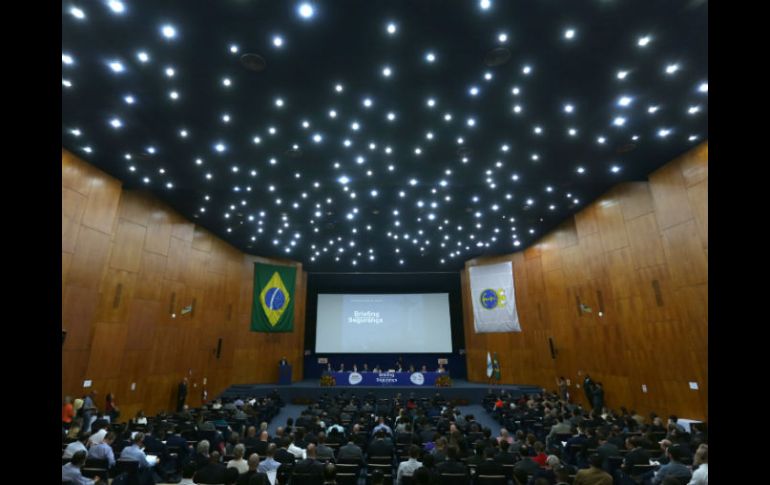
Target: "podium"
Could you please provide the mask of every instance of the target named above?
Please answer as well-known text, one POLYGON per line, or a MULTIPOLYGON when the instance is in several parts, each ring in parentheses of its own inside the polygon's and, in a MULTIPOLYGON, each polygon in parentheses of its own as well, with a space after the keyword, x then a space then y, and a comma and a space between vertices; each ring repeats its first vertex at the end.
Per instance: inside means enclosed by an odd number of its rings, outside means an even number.
POLYGON ((278 385, 291 385, 292 381, 292 366, 289 364, 285 365, 279 365, 279 378, 278 385))

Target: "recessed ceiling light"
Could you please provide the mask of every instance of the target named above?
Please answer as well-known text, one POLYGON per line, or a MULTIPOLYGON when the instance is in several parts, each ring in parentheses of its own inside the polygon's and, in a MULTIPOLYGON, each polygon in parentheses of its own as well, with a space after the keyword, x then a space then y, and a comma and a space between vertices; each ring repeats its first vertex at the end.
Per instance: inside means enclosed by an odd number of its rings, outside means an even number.
POLYGON ((137 53, 137 57, 139 61, 143 63, 147 63, 149 60, 149 56, 146 52, 142 51, 141 51, 137 53))
POLYGON ((488 81, 492 80, 493 76, 491 72, 486 72, 484 75, 484 79, 488 81))
POLYGON ((282 37, 278 35, 277 35, 273 37, 272 42, 275 47, 280 47, 282 46, 284 42, 282 37))
POLYGON ((113 72, 118 73, 123 73, 125 69, 122 63, 118 61, 113 61, 109 63, 109 67, 111 68, 113 72))
POLYGON ((619 166, 615 165, 613 165, 610 169, 612 173, 617 173, 621 170, 619 166))
POLYGON ((176 29, 172 26, 167 24, 162 27, 161 31, 164 37, 168 39, 170 39, 175 38, 177 34, 176 29))
POLYGON ((344 87, 340 84, 336 84, 335 87, 335 91, 339 93, 343 92, 344 87))
POLYGON ((658 136, 662 138, 664 138, 668 136, 671 132, 673 130, 664 128, 658 131, 658 136))
POLYGON ((392 35, 396 33, 397 29, 397 27, 395 23, 391 22, 387 24, 386 30, 388 34, 392 35))
POLYGON ((574 106, 570 104, 566 104, 564 107, 564 111, 567 113, 573 113, 574 111, 574 106))
POLYGON ((117 129, 122 127, 123 125, 120 119, 116 118, 112 118, 114 119, 110 120, 110 125, 117 129))
POLYGON ((135 98, 134 97, 130 95, 126 95, 125 97, 124 95, 124 101, 128 104, 134 104, 135 100, 135 98))
POLYGON ((508 38, 507 34, 505 33, 499 33, 498 36, 498 42, 503 43, 507 42, 508 38))
POLYGON ((585 173, 585 169, 582 167, 577 167, 577 173, 581 174, 585 173))
POLYGON ((275 106, 279 108, 284 106, 284 102, 282 98, 276 98, 275 102, 275 106))
POLYGON ((428 52, 425 56, 425 60, 430 63, 431 63, 435 62, 436 58, 435 54, 432 52, 428 52))
POLYGON ((688 114, 692 115, 698 113, 700 110, 700 106, 690 106, 688 109, 688 114))
POLYGON ((313 17, 315 13, 314 6, 309 3, 305 2, 300 4, 297 10, 300 16, 305 19, 309 19, 313 17))
POLYGON ((69 13, 76 18, 80 20, 81 20, 85 19, 85 15, 84 11, 79 8, 73 6, 73 7, 70 8, 69 13))
POLYGON ((617 117, 613 120, 613 124, 616 126, 622 126, 625 124, 626 120, 624 117, 617 117))
POLYGON ((392 71, 390 67, 386 66, 382 69, 382 73, 384 77, 390 77, 392 73, 392 71))
POLYGON ((699 137, 696 135, 691 135, 690 137, 689 135, 688 141, 696 141, 699 137))
POLYGON ((226 150, 226 146, 222 143, 217 143, 214 148, 215 148, 216 151, 220 153, 224 152, 226 150))
POLYGON ((666 74, 671 75, 675 73, 679 70, 680 70, 680 65, 675 63, 676 64, 673 64, 667 65, 665 70, 666 74))
POLYGON ((188 134, 187 130, 183 130, 185 129, 181 130, 180 131, 180 135, 182 138, 186 138, 188 135, 188 134))
POLYGON ((648 109, 648 113, 653 114, 659 110, 660 109, 659 106, 649 106, 648 109))
POLYGON ((633 100, 631 97, 627 96, 624 96, 620 97, 617 103, 618 105, 622 107, 626 107, 630 105, 633 100))
POLYGON ((168 67, 165 69, 165 73, 167 77, 172 77, 175 75, 175 71, 172 67, 168 67))
POLYGON ((87 147, 83 147, 83 150, 88 153, 92 153, 92 148, 89 146, 85 146, 87 147))
POLYGON ((527 75, 531 73, 532 69, 531 66, 527 65, 525 65, 522 70, 523 74, 527 75))
POLYGON ((601 136, 597 138, 597 142, 600 144, 605 144, 606 142, 606 138, 602 136, 601 136))
POLYGON ((260 144, 261 142, 261 138, 259 136, 255 136, 253 139, 253 143, 256 144, 260 144))
POLYGON ((571 40, 575 37, 576 31, 575 33, 575 29, 571 28, 564 30, 564 38, 570 40, 571 40))
POLYGON ((230 79, 228 78, 224 78, 222 82, 224 86, 228 87, 231 86, 232 83, 230 79))
POLYGON ((82 132, 78 129, 71 129, 70 132, 73 135, 77 137, 81 136, 82 132))
POLYGON ((475 86, 471 86, 473 87, 469 88, 469 94, 472 96, 477 96, 479 92, 479 89, 475 86))
POLYGON ((313 135, 313 141, 317 143, 320 143, 323 139, 322 135, 318 133, 317 133, 313 135))
POLYGON ((109 0, 108 3, 109 8, 115 13, 120 14, 124 13, 125 11, 125 6, 121 1, 117 0, 109 0))
POLYGON ((369 98, 365 98, 363 101, 363 105, 368 108, 372 106, 373 103, 371 99, 369 98))
POLYGON ((387 119, 390 121, 391 121, 395 120, 396 116, 393 112, 389 112, 387 115, 387 119))
POLYGON ((700 84, 698 88, 698 91, 702 93, 708 93, 708 83, 706 82, 704 82, 700 84))
POLYGON ((74 64, 74 60, 72 56, 71 55, 62 53, 62 62, 67 65, 70 65, 74 64))
POLYGON ((232 44, 231 43, 229 51, 234 54, 238 53, 239 49, 238 45, 232 44))
POLYGON ((450 113, 446 113, 444 116, 444 120, 448 122, 452 120, 452 115, 450 113))
POLYGON ((480 0, 479 3, 480 8, 483 10, 487 10, 491 8, 491 0, 480 0))
POLYGON ((648 35, 639 38, 637 44, 638 46, 643 47, 647 46, 651 40, 651 37, 648 35))
POLYGON ((628 76, 629 72, 629 71, 622 70, 617 72, 617 77, 619 80, 623 80, 628 76))

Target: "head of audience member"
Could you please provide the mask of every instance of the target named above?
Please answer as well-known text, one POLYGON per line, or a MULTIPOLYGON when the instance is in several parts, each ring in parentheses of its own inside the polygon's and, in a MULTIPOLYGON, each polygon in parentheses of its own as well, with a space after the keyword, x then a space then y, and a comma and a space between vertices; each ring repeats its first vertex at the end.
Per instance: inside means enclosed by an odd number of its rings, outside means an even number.
POLYGON ((143 447, 144 442, 145 434, 141 432, 137 432, 133 439, 133 444, 139 447, 143 447))
POLYGON ((694 468, 702 464, 708 463, 708 444, 700 444, 694 456, 693 463, 694 468))
POLYGON ((214 451, 210 453, 209 458, 209 462, 212 463, 219 463, 220 461, 221 456, 219 452, 218 451, 214 451))
POLYGON ((431 469, 435 467, 435 458, 432 454, 428 453, 427 453, 423 456, 422 461, 423 467, 425 467, 429 469, 431 469))
POLYGON ((549 469, 553 469, 561 464, 559 457, 555 455, 548 455, 547 459, 546 460, 546 468, 549 469))
POLYGON ((209 454, 210 446, 210 442, 207 440, 202 440, 198 442, 196 450, 197 453, 204 456, 208 456, 209 454))
POLYGON ((309 443, 306 448, 306 457, 309 459, 313 459, 314 461, 317 457, 316 445, 312 443, 309 443))
POLYGON ((276 432, 275 436, 278 438, 280 438, 284 436, 284 428, 280 426, 276 428, 276 432))
POLYGON ((414 471, 413 476, 413 482, 418 485, 426 485, 430 484, 431 477, 430 473, 427 468, 424 466, 414 471))
POLYGON ((253 453, 248 457, 248 462, 249 470, 254 471, 256 471, 260 462, 260 458, 258 454, 257 453, 253 453))
POLYGON ((274 443, 270 443, 267 448, 265 453, 268 458, 273 458, 278 448, 276 444, 274 443))
POLYGON ((113 432, 108 432, 103 439, 103 443, 106 443, 110 447, 115 440, 116 436, 117 435, 113 432))
POLYGON ((493 460, 495 456, 495 449, 490 447, 488 448, 484 448, 482 444, 482 451, 483 455, 486 460, 493 460))
POLYGON ((671 462, 681 462, 684 455, 682 448, 678 445, 672 445, 667 448, 666 453, 669 458, 671 462))
POLYGON ((71 464, 79 468, 83 466, 85 463, 87 456, 87 452, 82 450, 75 452, 71 459, 71 464))
POLYGON ((420 450, 419 446, 412 444, 409 448, 409 457, 412 459, 416 459, 418 458, 420 454, 420 450))
POLYGON ((89 432, 81 431, 77 436, 77 440, 84 444, 86 444, 88 441, 90 437, 90 433, 89 432))
POLYGON ((336 481, 336 466, 332 463, 328 463, 324 466, 323 473, 323 477, 325 482, 332 482, 336 481))
POLYGON ((238 444, 233 447, 233 455, 235 460, 242 460, 245 453, 245 446, 242 444, 238 444))
POLYGON ((596 453, 594 453, 589 456, 589 463, 591 467, 600 469, 602 468, 603 460, 601 456, 596 453))
POLYGON ((536 454, 539 454, 543 452, 545 447, 543 443, 539 441, 536 441, 533 446, 534 450, 536 454))
POLYGON ((507 441, 501 441, 499 444, 500 449, 503 453, 507 453, 510 447, 510 443, 507 441))
POLYGON ((247 436, 248 438, 252 438, 256 436, 256 427, 252 426, 249 426, 247 429, 247 436))
POLYGON ((457 461, 459 458, 459 451, 457 447, 455 446, 449 446, 446 448, 446 452, 447 460, 450 461, 457 461))

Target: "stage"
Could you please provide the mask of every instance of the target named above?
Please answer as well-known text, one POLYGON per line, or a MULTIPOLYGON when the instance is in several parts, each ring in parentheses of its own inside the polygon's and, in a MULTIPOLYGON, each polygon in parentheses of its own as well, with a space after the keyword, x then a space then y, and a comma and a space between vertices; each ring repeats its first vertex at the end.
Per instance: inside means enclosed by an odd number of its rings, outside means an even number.
POLYGON ((418 386, 396 386, 392 385, 376 386, 344 386, 321 387, 319 379, 308 379, 300 381, 296 381, 290 385, 266 384, 240 384, 231 386, 218 397, 228 398, 243 397, 259 397, 275 389, 286 403, 299 402, 305 400, 315 400, 322 395, 327 393, 333 396, 343 393, 349 395, 354 394, 361 397, 370 392, 377 398, 393 397, 397 392, 406 397, 412 396, 416 398, 433 397, 437 391, 445 398, 451 400, 466 400, 470 404, 481 404, 489 389, 504 389, 514 396, 543 392, 541 387, 529 385, 489 385, 485 383, 474 383, 459 379, 453 379, 452 387, 418 386))

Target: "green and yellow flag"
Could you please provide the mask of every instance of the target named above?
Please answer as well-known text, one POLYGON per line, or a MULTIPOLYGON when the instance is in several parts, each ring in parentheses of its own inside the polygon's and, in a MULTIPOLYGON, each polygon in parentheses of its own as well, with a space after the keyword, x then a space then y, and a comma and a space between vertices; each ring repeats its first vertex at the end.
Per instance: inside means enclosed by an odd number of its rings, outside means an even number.
POLYGON ((296 268, 255 263, 251 331, 262 332, 293 332, 294 300, 293 295, 295 287, 296 268))
POLYGON ((501 376, 500 364, 499 362, 497 352, 494 353, 493 361, 492 366, 493 364, 493 369, 494 379, 500 382, 501 376))

